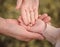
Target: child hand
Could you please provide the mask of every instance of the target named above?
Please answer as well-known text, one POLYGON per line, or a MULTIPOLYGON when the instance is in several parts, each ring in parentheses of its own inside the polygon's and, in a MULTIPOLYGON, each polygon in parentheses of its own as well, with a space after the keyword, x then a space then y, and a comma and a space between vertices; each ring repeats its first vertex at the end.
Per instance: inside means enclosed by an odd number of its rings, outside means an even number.
POLYGON ((48 14, 44 13, 46 14, 39 15, 39 19, 43 20, 44 22, 50 24, 51 18, 52 17, 48 16, 48 14))

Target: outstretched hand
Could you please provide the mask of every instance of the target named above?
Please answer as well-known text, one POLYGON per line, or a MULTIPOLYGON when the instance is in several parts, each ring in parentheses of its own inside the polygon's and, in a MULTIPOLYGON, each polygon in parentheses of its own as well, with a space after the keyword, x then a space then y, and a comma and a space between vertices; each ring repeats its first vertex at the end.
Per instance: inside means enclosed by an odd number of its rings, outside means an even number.
POLYGON ((34 21, 38 19, 38 12, 39 0, 17 0, 17 4, 16 8, 17 10, 21 10, 21 14, 23 21, 25 25, 32 24, 34 24, 36 22, 34 21))

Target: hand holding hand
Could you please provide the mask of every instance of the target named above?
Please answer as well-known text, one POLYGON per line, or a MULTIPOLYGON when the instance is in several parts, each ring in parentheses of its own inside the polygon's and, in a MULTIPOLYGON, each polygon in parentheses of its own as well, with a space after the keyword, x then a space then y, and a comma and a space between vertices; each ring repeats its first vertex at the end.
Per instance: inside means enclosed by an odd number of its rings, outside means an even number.
POLYGON ((42 14, 44 15, 39 15, 39 17, 36 21, 36 23, 32 26, 31 27, 29 26, 24 25, 23 21, 22 20, 20 15, 20 18, 18 19, 20 22, 20 24, 28 30, 32 32, 42 33, 40 32, 43 31, 44 31, 46 27, 46 24, 49 23, 50 23, 51 18, 46 14, 42 14))

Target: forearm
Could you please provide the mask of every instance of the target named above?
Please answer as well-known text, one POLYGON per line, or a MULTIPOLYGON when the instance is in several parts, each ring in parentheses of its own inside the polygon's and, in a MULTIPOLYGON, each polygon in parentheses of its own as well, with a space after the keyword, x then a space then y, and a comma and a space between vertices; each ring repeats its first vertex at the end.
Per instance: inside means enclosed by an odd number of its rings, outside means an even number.
POLYGON ((5 19, 0 17, 0 33, 2 33, 4 31, 5 27, 5 19))
POLYGON ((48 24, 47 23, 47 27, 45 31, 43 32, 42 33, 48 41, 49 41, 53 44, 55 44, 57 40, 57 38, 59 35, 60 31, 58 31, 59 29, 52 26, 48 24))

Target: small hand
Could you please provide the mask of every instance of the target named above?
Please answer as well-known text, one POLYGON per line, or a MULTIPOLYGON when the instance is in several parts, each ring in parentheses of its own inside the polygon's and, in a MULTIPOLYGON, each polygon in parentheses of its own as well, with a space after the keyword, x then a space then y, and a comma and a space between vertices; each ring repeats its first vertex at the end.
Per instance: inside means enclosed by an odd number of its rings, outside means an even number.
POLYGON ((43 20, 44 22, 50 24, 51 23, 50 20, 51 22, 51 18, 52 17, 48 16, 48 14, 44 13, 46 14, 39 15, 39 19, 43 20))

